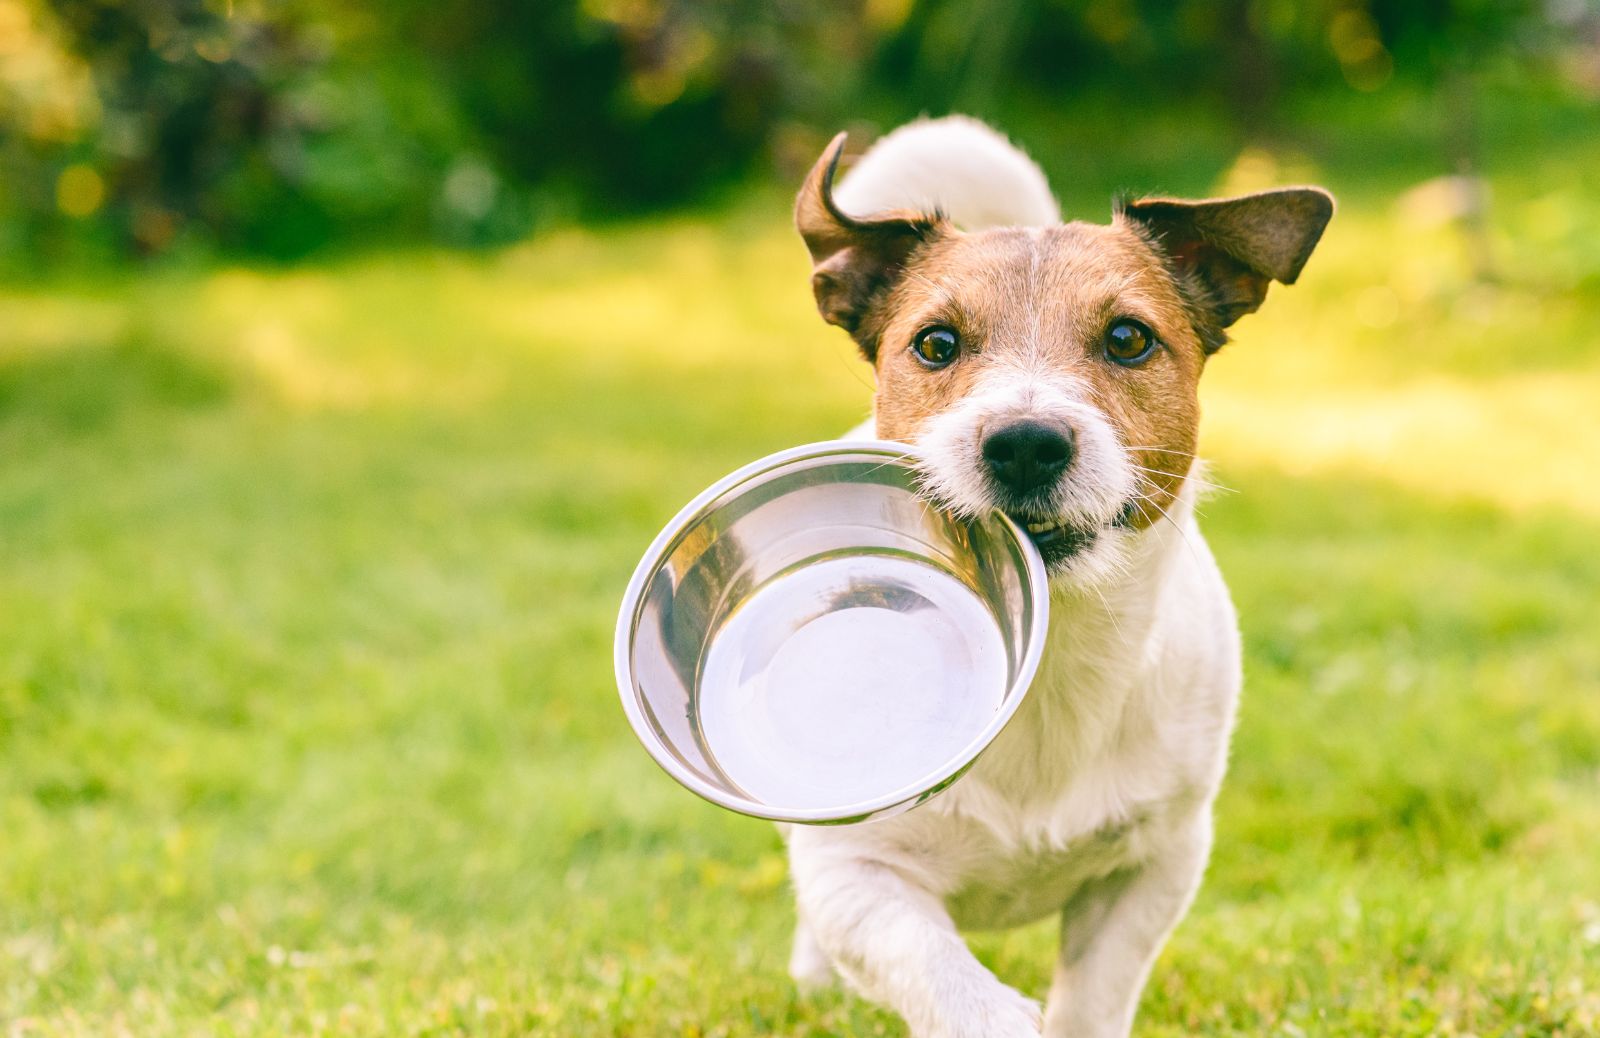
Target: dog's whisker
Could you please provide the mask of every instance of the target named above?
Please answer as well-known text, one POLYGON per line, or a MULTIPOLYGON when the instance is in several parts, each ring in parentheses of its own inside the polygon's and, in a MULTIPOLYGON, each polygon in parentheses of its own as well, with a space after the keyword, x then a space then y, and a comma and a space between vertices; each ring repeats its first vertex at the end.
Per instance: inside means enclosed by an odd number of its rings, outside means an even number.
POLYGON ((1198 460, 1198 455, 1188 452, 1151 445, 1119 445, 1125 453, 1143 451, 1172 454, 1198 460))
MULTIPOLYGON (((1184 528, 1174 520, 1168 512, 1150 496, 1142 493, 1137 493, 1136 497, 1153 507, 1159 514, 1169 522, 1178 533, 1196 562, 1200 563, 1200 554, 1184 528)), ((1143 482, 1149 483, 1152 489, 1159 489, 1147 479, 1143 482)))
MULTIPOLYGON (((1239 492, 1233 488, 1191 475, 1181 475, 1177 477, 1186 482, 1191 482, 1212 490, 1229 493, 1239 492)), ((1130 463, 1131 467, 1141 472, 1153 475, 1173 475, 1169 473, 1139 465, 1130 463)))
POLYGON ((866 470, 862 475, 872 475, 888 467, 895 465, 899 463, 899 459, 892 458, 885 461, 866 470))
POLYGON ((859 364, 847 357, 843 352, 835 353, 840 362, 850 373, 852 377, 870 393, 876 392, 876 388, 873 384, 861 376, 859 364))
POLYGON ((1124 647, 1131 648, 1131 644, 1121 627, 1115 612, 1098 585, 1091 584, 1090 586, 1106 611, 1106 614, 1124 647))

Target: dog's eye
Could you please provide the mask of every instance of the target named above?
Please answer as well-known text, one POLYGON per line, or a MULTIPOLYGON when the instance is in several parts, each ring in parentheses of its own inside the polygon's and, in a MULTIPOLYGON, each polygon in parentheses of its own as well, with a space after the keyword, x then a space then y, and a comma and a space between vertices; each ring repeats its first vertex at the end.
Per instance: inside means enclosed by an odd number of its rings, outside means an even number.
POLYGON ((953 329, 941 325, 926 328, 918 332, 912 343, 912 351, 922 364, 931 369, 944 368, 955 359, 959 351, 960 341, 958 335, 953 329))
POLYGON ((1154 351, 1157 341, 1152 331, 1144 324, 1130 318, 1120 318, 1111 324, 1105 335, 1105 353, 1110 360, 1125 366, 1133 366, 1143 363, 1154 351))

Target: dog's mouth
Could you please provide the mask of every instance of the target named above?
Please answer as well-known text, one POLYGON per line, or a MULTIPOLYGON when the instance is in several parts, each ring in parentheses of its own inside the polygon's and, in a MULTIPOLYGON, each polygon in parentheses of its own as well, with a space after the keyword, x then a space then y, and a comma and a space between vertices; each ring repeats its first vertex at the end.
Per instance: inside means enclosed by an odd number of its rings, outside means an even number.
POLYGON ((1110 522, 1092 525, 1076 524, 1059 518, 1039 519, 1025 514, 1007 511, 1008 515, 1023 529, 1038 550, 1046 565, 1053 568, 1059 566, 1092 547, 1101 534, 1108 529, 1131 529, 1137 503, 1130 499, 1110 522))
POLYGON ((1031 521, 1024 517, 1013 515, 1013 519, 1022 526, 1046 563, 1052 566, 1064 562, 1088 548, 1094 543, 1099 531, 1093 527, 1080 527, 1060 521, 1031 521))

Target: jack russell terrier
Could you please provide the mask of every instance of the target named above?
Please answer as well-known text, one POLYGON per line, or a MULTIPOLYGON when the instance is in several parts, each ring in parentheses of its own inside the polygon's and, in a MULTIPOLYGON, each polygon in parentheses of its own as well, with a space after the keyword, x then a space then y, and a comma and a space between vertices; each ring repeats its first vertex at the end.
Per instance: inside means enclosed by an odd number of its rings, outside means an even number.
POLYGON ((1212 839, 1212 803, 1223 777, 1242 670, 1235 610, 1196 522, 1198 377, 1236 319, 1259 308, 1269 282, 1294 283, 1334 211, 1327 192, 1302 186, 1222 200, 1139 199, 1116 204, 1110 225, 1062 221, 1042 172, 1020 151, 984 124, 958 117, 908 124, 879 141, 834 190, 845 134, 835 138, 799 191, 795 221, 813 262, 812 286, 822 317, 849 332, 877 373, 873 418, 855 433, 916 444, 927 495, 958 514, 1003 509, 1028 529, 1052 575, 1051 625, 1041 667, 1019 712, 969 772, 941 796, 909 813, 850 827, 785 826, 799 919, 789 971, 803 987, 842 978, 858 992, 899 1012, 918 1038, 1127 1036, 1153 960, 1200 884, 1212 839), (970 953, 959 931, 1017 926, 1054 913, 1061 919, 1060 949, 1045 1007, 1003 984, 970 953))

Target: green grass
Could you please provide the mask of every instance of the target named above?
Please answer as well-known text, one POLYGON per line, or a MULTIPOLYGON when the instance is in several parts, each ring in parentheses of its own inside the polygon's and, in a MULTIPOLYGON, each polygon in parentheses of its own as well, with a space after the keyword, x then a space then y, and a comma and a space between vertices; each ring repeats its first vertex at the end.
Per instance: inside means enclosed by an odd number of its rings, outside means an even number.
MULTIPOLYGON (((705 806, 657 772, 626 730, 609 674, 613 610, 638 552, 679 503, 725 470, 771 449, 840 432, 864 413, 867 373, 810 311, 803 258, 774 195, 712 217, 560 235, 490 256, 394 254, 284 271, 243 269, 54 281, 0 297, 0 1019, 15 1034, 205 1034, 900 1035, 892 1017, 841 994, 799 998, 783 974, 791 916, 780 844, 772 828, 705 806)), ((1594 143, 1496 174, 1496 238, 1506 275, 1488 286, 1464 278, 1449 231, 1409 226, 1381 190, 1359 183, 1301 287, 1278 291, 1207 372, 1208 452, 1231 492, 1207 501, 1204 521, 1240 605, 1248 655, 1245 703, 1205 892, 1157 964, 1140 1035, 1588 1035, 1600 1031, 1600 414, 1599 210, 1581 172, 1600 157, 1594 143)), ((1046 987, 1054 929, 1049 923, 973 942, 1004 978, 1037 995, 1046 987)))

